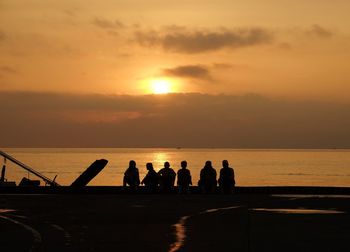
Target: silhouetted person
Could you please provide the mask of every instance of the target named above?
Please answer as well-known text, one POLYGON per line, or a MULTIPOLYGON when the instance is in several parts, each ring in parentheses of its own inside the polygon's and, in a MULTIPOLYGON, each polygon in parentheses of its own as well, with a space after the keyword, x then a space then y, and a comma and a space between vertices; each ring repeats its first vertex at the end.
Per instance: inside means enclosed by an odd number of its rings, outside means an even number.
POLYGON ((148 172, 144 178, 141 182, 141 184, 144 184, 148 192, 155 192, 158 186, 158 175, 156 171, 154 170, 153 165, 152 163, 147 163, 146 166, 146 170, 147 168, 148 172))
POLYGON ((212 165, 211 161, 206 161, 205 165, 202 169, 200 173, 200 179, 198 183, 199 187, 200 187, 202 192, 205 193, 214 193, 216 189, 217 183, 217 179, 216 181, 217 175, 216 171, 212 166, 212 165))
POLYGON ((172 168, 170 168, 170 166, 169 162, 165 162, 164 164, 164 168, 161 169, 158 173, 159 177, 159 181, 160 187, 161 192, 168 192, 172 191, 174 185, 176 174, 172 168))
POLYGON ((235 185, 235 176, 233 168, 230 168, 227 160, 223 160, 222 163, 223 167, 220 171, 220 176, 218 182, 222 193, 232 193, 235 185))
POLYGON ((192 181, 190 171, 191 170, 187 169, 187 163, 186 161, 182 161, 181 164, 181 169, 178 170, 177 175, 177 182, 179 193, 189 193, 189 186, 192 185, 192 181))
POLYGON ((130 160, 129 165, 124 174, 123 183, 123 185, 124 187, 128 185, 134 189, 135 189, 138 187, 140 183, 139 174, 138 168, 136 167, 136 163, 134 160, 130 160))

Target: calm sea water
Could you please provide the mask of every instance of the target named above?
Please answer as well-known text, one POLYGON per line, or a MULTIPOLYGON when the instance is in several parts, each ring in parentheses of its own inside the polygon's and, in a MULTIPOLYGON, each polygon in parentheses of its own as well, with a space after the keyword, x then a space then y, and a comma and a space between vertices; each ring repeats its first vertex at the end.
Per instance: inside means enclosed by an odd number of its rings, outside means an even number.
MULTIPOLYGON (((136 160, 141 179, 146 175, 145 162, 153 162, 155 169, 159 170, 165 161, 169 161, 173 169, 178 170, 182 160, 187 160, 195 185, 198 180, 200 170, 206 160, 211 160, 215 169, 219 170, 223 159, 229 160, 230 166, 235 169, 237 185, 243 186, 290 185, 329 186, 350 186, 350 150, 263 150, 229 149, 163 149, 141 148, 90 148, 86 149, 78 148, 52 148, 48 149, 32 148, 18 148, 14 149, 2 149, 16 158, 51 178, 58 174, 56 181, 62 185, 70 185, 94 160, 103 158, 109 160, 108 164, 100 174, 91 181, 89 185, 121 185, 123 173, 131 159, 136 160)), ((29 174, 7 161, 7 179, 19 182, 22 177, 29 174)), ((29 178, 36 178, 31 174, 29 178)))

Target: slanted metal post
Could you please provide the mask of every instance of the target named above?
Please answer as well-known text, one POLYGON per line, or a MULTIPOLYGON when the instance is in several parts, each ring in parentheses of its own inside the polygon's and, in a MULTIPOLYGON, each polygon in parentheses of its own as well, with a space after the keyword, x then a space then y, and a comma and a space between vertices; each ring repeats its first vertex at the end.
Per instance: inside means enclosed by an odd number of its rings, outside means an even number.
POLYGON ((0 182, 5 182, 5 178, 6 166, 6 157, 4 157, 4 161, 3 166, 1 172, 0 182))
POLYGON ((59 184, 49 178, 38 172, 32 168, 16 159, 8 154, 0 150, 0 156, 2 156, 6 159, 10 160, 11 161, 25 170, 28 171, 28 174, 31 173, 40 178, 46 183, 52 186, 59 186, 59 184))

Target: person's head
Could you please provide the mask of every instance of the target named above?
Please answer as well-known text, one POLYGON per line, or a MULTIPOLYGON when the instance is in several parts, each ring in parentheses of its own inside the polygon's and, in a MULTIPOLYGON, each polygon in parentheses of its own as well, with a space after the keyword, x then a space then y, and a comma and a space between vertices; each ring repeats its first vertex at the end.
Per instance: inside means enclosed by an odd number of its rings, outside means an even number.
POLYGON ((229 163, 228 160, 223 160, 222 163, 223 167, 225 168, 229 167, 229 163))
POLYGON ((169 168, 170 167, 170 163, 169 162, 165 162, 164 165, 165 168, 169 168))
POLYGON ((146 166, 147 170, 151 171, 151 170, 155 169, 153 167, 153 164, 151 163, 146 163, 146 166))
POLYGON ((181 167, 185 169, 187 166, 187 161, 182 161, 181 163, 181 167))
POLYGON ((211 168, 212 166, 212 162, 208 160, 208 161, 205 162, 205 168, 211 168))
POLYGON ((130 160, 129 163, 129 167, 131 168, 135 168, 136 166, 136 162, 134 160, 130 160))

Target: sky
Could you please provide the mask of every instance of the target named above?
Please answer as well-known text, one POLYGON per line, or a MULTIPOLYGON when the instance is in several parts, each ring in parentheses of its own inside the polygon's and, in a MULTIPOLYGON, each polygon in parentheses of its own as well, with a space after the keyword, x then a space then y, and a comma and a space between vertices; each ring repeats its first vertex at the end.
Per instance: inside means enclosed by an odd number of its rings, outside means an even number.
POLYGON ((248 148, 350 148, 349 118, 350 114, 350 17, 348 13, 350 2, 345 0, 276 1, 184 0, 171 1, 153 0, 146 1, 134 0, 59 0, 0 0, 0 115, 1 121, 0 130, 7 133, 0 137, 0 146, 7 147, 221 147, 248 148))

